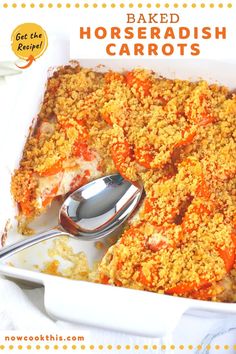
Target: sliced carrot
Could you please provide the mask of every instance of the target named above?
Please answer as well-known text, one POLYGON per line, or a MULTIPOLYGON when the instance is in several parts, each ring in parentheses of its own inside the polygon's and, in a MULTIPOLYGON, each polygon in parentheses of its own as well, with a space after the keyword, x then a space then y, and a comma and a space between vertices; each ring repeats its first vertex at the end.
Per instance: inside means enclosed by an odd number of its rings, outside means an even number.
POLYGON ((144 213, 146 214, 153 211, 154 207, 156 210, 155 202, 158 200, 155 198, 146 198, 144 204, 144 213))
POLYGON ((199 215, 210 215, 208 216, 212 215, 212 214, 214 210, 214 206, 210 201, 209 203, 205 204, 207 203, 202 203, 194 206, 192 210, 193 212, 198 214, 199 215))
POLYGON ((190 297, 194 299, 203 300, 208 301, 206 300, 211 300, 213 295, 212 292, 212 286, 210 285, 205 288, 200 289, 189 294, 190 297))
POLYGON ((87 140, 89 136, 89 135, 85 120, 83 119, 73 119, 74 124, 70 121, 72 120, 65 120, 67 119, 60 121, 60 125, 62 130, 65 131, 68 129, 73 127, 78 129, 78 136, 77 141, 87 140))
MULTIPOLYGON (((158 152, 154 147, 150 145, 147 145, 141 148, 137 148, 134 150, 136 159, 139 164, 147 168, 147 169, 152 168, 160 168, 162 164, 163 165, 168 161, 164 161, 158 164, 154 164, 155 156, 156 156, 158 152)), ((190 144, 193 140, 196 135, 196 132, 192 132, 187 135, 183 132, 181 140, 173 145, 170 149, 172 151, 177 148, 183 146, 190 144)))
POLYGON ((148 169, 158 169, 162 167, 168 161, 161 161, 157 163, 154 163, 155 158, 158 153, 158 152, 154 147, 150 145, 147 145, 141 148, 135 148, 134 152, 136 161, 142 166, 148 169))
POLYGON ((30 186, 31 179, 33 178, 33 174, 32 171, 27 171, 27 173, 25 175, 25 187, 23 190, 23 192, 20 199, 18 203, 19 210, 21 214, 25 215, 26 217, 30 217, 34 212, 34 207, 32 203, 33 199, 34 201, 35 193, 35 189, 32 189, 28 186, 30 186))
POLYGON ((108 125, 112 126, 113 124, 111 120, 110 115, 107 113, 103 112, 101 115, 101 116, 108 125))
POLYGON ((66 129, 70 128, 74 127, 74 125, 66 120, 62 120, 60 123, 60 125, 63 130, 68 130, 66 129))
POLYGON ((143 272, 141 268, 139 274, 137 281, 144 285, 146 287, 152 287, 153 279, 151 274, 150 273, 150 278, 147 278, 143 272))
POLYGON ((88 146, 87 141, 89 136, 87 128, 83 119, 78 119, 77 122, 78 125, 80 125, 80 130, 79 128, 78 136, 74 144, 72 154, 77 157, 81 157, 85 160, 88 161, 92 161, 94 157, 88 146))
MULTIPOLYGON (((129 248, 132 241, 132 239, 137 238, 140 242, 145 240, 146 238, 140 228, 140 227, 142 224, 141 222, 140 224, 135 226, 131 226, 126 230, 124 232, 119 242, 122 244, 127 245, 129 248)), ((143 243, 143 244, 145 248, 144 242, 143 243)))
POLYGON ((72 181, 70 185, 70 192, 74 191, 75 190, 89 182, 90 172, 89 170, 86 170, 83 176, 79 175, 75 177, 72 181))
POLYGON ((30 216, 31 215, 33 210, 31 205, 30 202, 30 201, 26 202, 19 202, 19 208, 22 214, 26 216, 30 216))
POLYGON ((138 163, 142 166, 143 166, 148 169, 152 168, 151 167, 151 164, 153 161, 155 157, 155 153, 151 147, 152 146, 146 146, 142 148, 136 148, 134 152, 135 154, 135 158, 138 163))
MULTIPOLYGON (((146 214, 150 213, 153 215, 152 216, 161 214, 160 213, 160 208, 161 208, 158 203, 158 198, 147 198, 145 199, 144 208, 144 213, 146 214)), ((158 227, 162 226, 162 224, 166 222, 171 224, 179 213, 179 209, 175 207, 174 206, 171 210, 165 213, 162 212, 163 218, 161 221, 159 218, 159 223, 155 222, 155 224, 152 220, 152 223, 156 226, 154 227, 158 227)), ((148 219, 148 214, 146 219, 148 219)))
POLYGON ((208 199, 209 199, 211 194, 208 186, 206 182, 203 173, 201 176, 201 181, 198 185, 195 192, 198 197, 202 197, 208 199))
POLYGON ((58 173, 63 171, 62 162, 62 160, 57 161, 54 165, 53 165, 47 169, 39 173, 41 177, 42 176, 45 177, 54 175, 58 173))
POLYGON ((129 143, 126 140, 122 142, 118 142, 114 144, 113 145, 111 149, 111 156, 118 171, 124 178, 127 178, 126 173, 126 171, 128 167, 129 162, 133 160, 133 153, 132 148, 129 143))
POLYGON ((231 238, 235 247, 236 247, 236 229, 234 225, 231 235, 231 238))
POLYGON ((227 273, 233 268, 235 261, 235 248, 234 246, 230 248, 217 248, 217 250, 220 256, 224 262, 227 273))
POLYGON ((116 265, 117 270, 120 270, 124 264, 124 261, 119 260, 117 263, 117 267, 116 265))
MULTIPOLYGON (((182 225, 183 233, 192 233, 192 232, 197 230, 202 219, 204 215, 206 215, 210 216, 213 214, 214 210, 214 204, 209 201, 210 202, 204 203, 194 205, 189 212, 186 213, 183 219, 182 225), (197 215, 197 219, 192 217, 193 213, 197 215), (195 222, 191 221, 192 219, 196 219, 195 222)), ((220 256, 223 260, 225 264, 226 271, 228 272, 233 268, 235 261, 235 244, 228 248, 217 248, 217 250, 220 256)), ((236 239, 232 233, 231 237, 232 241, 236 243, 236 239)))
POLYGON ((211 123, 214 123, 215 119, 214 117, 207 113, 204 113, 198 123, 199 126, 205 126, 211 123))
POLYGON ((175 148, 187 145, 191 143, 192 143, 193 140, 196 135, 196 132, 191 132, 193 133, 186 134, 186 132, 182 132, 182 138, 179 142, 175 144, 173 148, 175 148))
POLYGON ((109 284, 109 282, 110 278, 107 276, 103 274, 100 276, 100 282, 103 284, 109 284))
POLYGON ((115 285, 121 287, 123 286, 122 282, 117 279, 114 281, 114 283, 115 285))
POLYGON ((92 153, 89 148, 87 143, 84 143, 80 141, 77 141, 74 145, 73 151, 73 155, 77 157, 81 157, 86 161, 92 161, 93 159, 94 158, 92 153))
POLYGON ((54 197, 47 197, 43 200, 42 205, 43 209, 44 208, 50 204, 52 202, 53 198, 54 197))
POLYGON ((46 195, 45 194, 44 198, 42 202, 42 205, 44 208, 51 203, 54 198, 55 198, 56 194, 57 193, 59 188, 59 184, 57 184, 57 185, 53 187, 51 191, 46 195))
POLYGON ((86 123, 85 119, 78 118, 77 120, 76 118, 76 123, 82 127, 86 127, 86 123))
POLYGON ((175 295, 173 294, 179 295, 183 295, 188 294, 205 287, 208 286, 212 285, 211 284, 208 280, 201 280, 199 283, 195 282, 183 282, 165 291, 166 294, 171 295, 175 295))
POLYGON ((133 87, 136 86, 138 90, 140 88, 141 88, 144 94, 144 96, 148 96, 150 92, 151 87, 152 85, 151 80, 147 79, 143 79, 143 80, 140 79, 135 76, 134 72, 128 72, 126 75, 126 82, 129 87, 133 87))
POLYGON ((193 205, 193 207, 190 207, 190 211, 186 212, 183 218, 182 224, 182 228, 184 233, 192 233, 192 232, 197 230, 199 226, 199 224, 204 216, 208 215, 209 216, 213 214, 214 208, 213 204, 209 202, 210 203, 202 203, 193 205), (193 218, 192 215, 196 213, 197 217, 198 218, 193 218), (192 219, 197 221, 193 222, 192 219))

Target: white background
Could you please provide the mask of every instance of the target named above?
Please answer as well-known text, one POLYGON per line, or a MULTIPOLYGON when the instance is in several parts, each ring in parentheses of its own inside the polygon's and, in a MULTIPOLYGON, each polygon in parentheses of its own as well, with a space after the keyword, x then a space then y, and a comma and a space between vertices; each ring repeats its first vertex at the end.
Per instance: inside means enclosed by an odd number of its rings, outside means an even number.
MULTIPOLYGON (((180 21, 174 27, 184 26, 189 27, 197 26, 202 27, 207 26, 212 27, 216 26, 220 27, 227 26, 227 40, 199 40, 201 47, 201 52, 200 57, 210 59, 235 58, 236 54, 235 45, 236 41, 235 20, 235 0, 231 1, 233 8, 228 8, 227 5, 230 1, 222 0, 213 1, 207 0, 185 1, 189 4, 187 8, 182 7, 183 1, 171 1, 161 2, 160 8, 155 8, 156 1, 142 1, 143 7, 138 9, 138 1, 115 1, 116 8, 112 10, 111 6, 112 0, 107 1, 99 0, 95 1, 99 5, 95 10, 92 6, 94 1, 79 1, 80 7, 75 9, 76 0, 70 2, 72 8, 66 8, 66 1, 53 1, 53 8, 48 8, 48 1, 43 1, 44 8, 39 8, 40 0, 36 0, 34 9, 29 8, 31 1, 27 0, 25 1, 17 1, 17 8, 13 9, 11 6, 15 1, 8 1, 9 5, 7 9, 0 7, 1 24, 0 29, 0 59, 7 56, 13 58, 10 48, 10 42, 11 34, 15 27, 20 24, 26 22, 35 22, 42 26, 47 32, 49 36, 56 34, 65 37, 71 36, 71 53, 72 58, 103 58, 107 57, 105 47, 112 40, 79 40, 79 27, 85 27, 89 26, 93 28, 101 26, 107 27, 116 26, 122 27, 131 26, 126 24, 126 14, 131 12, 148 14, 149 13, 178 13, 180 17, 180 21), (23 10, 19 5, 23 2, 27 5, 23 10), (177 9, 172 6, 176 2, 180 5, 177 9), (56 5, 59 2, 63 5, 59 10, 56 5), (169 8, 163 7, 166 2, 170 4, 169 8), (82 7, 86 3, 90 4, 88 8, 82 7), (215 7, 210 9, 210 3, 214 3, 215 7), (107 3, 107 8, 102 8, 103 3, 107 3), (125 8, 119 8, 121 3, 125 5, 125 8), (192 2, 196 4, 196 8, 191 7, 192 2), (201 2, 205 4, 205 8, 200 7, 201 2), (129 8, 130 3, 134 4, 134 8, 129 8), (219 3, 223 4, 223 8, 218 7, 219 3), (152 8, 146 8, 151 2, 152 8)), ((141 24, 138 26, 159 26, 159 24, 141 24)), ((132 42, 136 42, 136 40, 128 40, 132 48, 132 42)), ((158 59, 161 55, 153 58, 158 59)), ((117 39, 117 43, 122 41, 117 39)), ((147 43, 148 39, 143 42, 147 43)), ((160 41, 160 45, 164 43, 160 41)))

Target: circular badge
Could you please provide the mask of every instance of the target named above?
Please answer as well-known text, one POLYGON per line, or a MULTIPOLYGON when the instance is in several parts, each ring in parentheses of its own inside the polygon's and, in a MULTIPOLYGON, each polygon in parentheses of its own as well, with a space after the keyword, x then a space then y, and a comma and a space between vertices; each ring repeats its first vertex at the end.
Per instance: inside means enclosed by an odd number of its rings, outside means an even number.
POLYGON ((25 23, 16 27, 12 34, 11 39, 11 45, 12 49, 16 56, 20 59, 26 60, 29 63, 24 67, 20 67, 23 68, 30 66, 34 60, 40 57, 44 53, 47 48, 48 44, 48 38, 46 33, 44 29, 40 25, 33 23, 25 23))

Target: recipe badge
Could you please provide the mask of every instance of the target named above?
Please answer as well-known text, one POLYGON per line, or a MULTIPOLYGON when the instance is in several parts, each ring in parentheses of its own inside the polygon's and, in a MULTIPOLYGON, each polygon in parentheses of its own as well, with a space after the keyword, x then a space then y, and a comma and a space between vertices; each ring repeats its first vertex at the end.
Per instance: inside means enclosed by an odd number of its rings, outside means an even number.
POLYGON ((27 61, 26 65, 20 66, 16 65, 23 70, 27 68, 46 51, 48 44, 48 39, 47 34, 43 28, 39 25, 35 23, 25 23, 16 27, 13 32, 11 38, 11 46, 13 51, 18 58, 27 61))

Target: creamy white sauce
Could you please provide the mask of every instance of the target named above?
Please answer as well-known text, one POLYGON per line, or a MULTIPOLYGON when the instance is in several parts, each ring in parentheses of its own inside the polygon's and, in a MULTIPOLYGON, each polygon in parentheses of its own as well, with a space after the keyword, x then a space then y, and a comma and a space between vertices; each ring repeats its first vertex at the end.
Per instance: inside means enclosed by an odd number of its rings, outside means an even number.
POLYGON ((43 202, 46 198, 50 196, 51 191, 58 186, 58 189, 56 193, 54 192, 52 196, 54 197, 67 194, 71 189, 71 185, 74 179, 78 179, 77 182, 78 184, 81 178, 81 180, 86 176, 86 172, 88 169, 90 173, 89 180, 97 178, 102 174, 98 169, 99 160, 97 156, 91 161, 86 161, 82 158, 79 158, 73 161, 73 167, 68 170, 63 171, 65 172, 60 172, 52 176, 43 177, 39 177, 39 182, 37 192, 38 196, 36 200, 37 206, 39 209, 42 208, 43 202))

